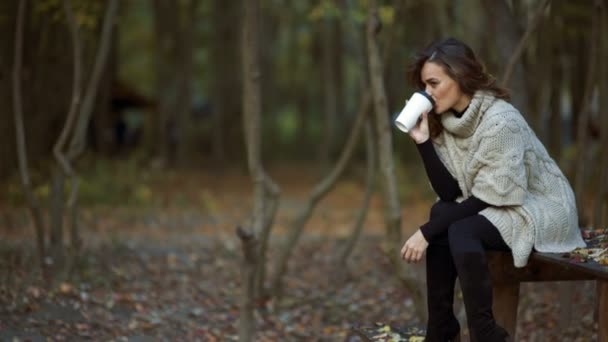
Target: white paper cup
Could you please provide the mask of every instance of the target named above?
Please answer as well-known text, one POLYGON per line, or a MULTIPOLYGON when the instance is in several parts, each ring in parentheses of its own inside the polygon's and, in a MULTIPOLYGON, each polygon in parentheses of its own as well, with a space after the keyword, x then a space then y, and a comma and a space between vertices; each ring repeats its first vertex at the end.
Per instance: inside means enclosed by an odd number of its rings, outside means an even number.
POLYGON ((415 127, 418 120, 422 113, 431 111, 434 105, 434 101, 430 95, 423 91, 416 91, 407 102, 395 121, 395 125, 403 132, 408 133, 411 129, 415 127))

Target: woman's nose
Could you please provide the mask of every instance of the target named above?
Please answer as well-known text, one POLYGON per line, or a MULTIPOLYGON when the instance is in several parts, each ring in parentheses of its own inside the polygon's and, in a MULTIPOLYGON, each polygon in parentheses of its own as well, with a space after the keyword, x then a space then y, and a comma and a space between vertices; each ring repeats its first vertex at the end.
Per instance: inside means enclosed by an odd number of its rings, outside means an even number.
POLYGON ((432 89, 428 86, 425 87, 425 92, 430 96, 432 96, 431 90, 432 89))

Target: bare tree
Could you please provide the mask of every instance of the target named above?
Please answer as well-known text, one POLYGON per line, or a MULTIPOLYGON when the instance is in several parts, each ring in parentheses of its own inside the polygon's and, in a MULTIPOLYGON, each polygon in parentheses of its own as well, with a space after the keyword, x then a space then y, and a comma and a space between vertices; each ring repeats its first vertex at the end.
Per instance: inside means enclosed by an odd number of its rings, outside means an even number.
POLYGON ((243 95, 243 122, 246 141, 248 166, 254 189, 252 220, 253 233, 242 229, 238 233, 243 243, 245 258, 243 266, 243 289, 239 327, 239 336, 241 341, 250 341, 254 338, 255 324, 253 313, 253 303, 260 294, 264 279, 267 242, 278 205, 279 187, 265 172, 262 164, 261 151, 261 96, 259 50, 259 0, 244 0, 245 12, 242 29, 242 60, 244 80, 243 95), (257 247, 257 236, 261 237, 261 246, 257 247))
POLYGON ((14 64, 12 76, 13 76, 13 99, 17 146, 17 152, 19 164, 20 177, 27 202, 34 221, 36 232, 37 245, 41 268, 44 272, 45 247, 44 236, 45 227, 43 218, 39 203, 34 194, 28 168, 27 151, 27 147, 23 121, 23 117, 21 79, 21 71, 23 59, 23 36, 26 6, 28 0, 21 0, 19 3, 15 36, 14 64))
POLYGON ((376 0, 372 0, 370 3, 367 27, 367 41, 369 64, 369 70, 374 107, 376 133, 378 141, 377 145, 383 197, 384 201, 384 213, 386 233, 386 242, 388 249, 388 255, 397 276, 411 293, 419 318, 424 321, 426 316, 424 297, 416 278, 409 273, 404 273, 399 255, 399 246, 401 242, 401 214, 395 174, 395 169, 392 152, 392 139, 391 128, 388 120, 389 116, 384 86, 382 62, 376 37, 381 29, 376 0))
POLYGON ((104 18, 100 43, 95 58, 93 69, 83 97, 82 92, 82 59, 81 42, 78 29, 70 0, 64 0, 63 7, 71 37, 72 37, 74 70, 73 75, 73 87, 71 100, 66 121, 59 137, 54 146, 53 151, 57 164, 54 174, 53 189, 53 223, 51 237, 53 255, 60 263, 63 256, 63 223, 61 218, 64 212, 63 201, 63 177, 70 177, 71 191, 66 204, 66 209, 70 215, 70 245, 76 253, 79 249, 81 244, 79 230, 77 200, 78 190, 78 177, 73 165, 74 161, 84 152, 86 144, 85 136, 95 101, 102 72, 105 66, 111 43, 112 29, 118 6, 118 0, 111 0, 107 6, 104 18))

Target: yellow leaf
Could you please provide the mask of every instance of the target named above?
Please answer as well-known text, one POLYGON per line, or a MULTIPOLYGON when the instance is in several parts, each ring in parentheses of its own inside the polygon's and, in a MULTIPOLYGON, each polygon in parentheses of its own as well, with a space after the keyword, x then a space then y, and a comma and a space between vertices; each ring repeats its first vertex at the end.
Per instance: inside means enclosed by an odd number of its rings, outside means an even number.
POLYGON ((69 284, 64 282, 60 285, 59 289, 62 294, 69 294, 72 290, 73 289, 72 285, 69 284))
POLYGON ((384 332, 390 332, 391 330, 390 326, 388 325, 386 325, 380 329, 379 330, 379 331, 384 332))

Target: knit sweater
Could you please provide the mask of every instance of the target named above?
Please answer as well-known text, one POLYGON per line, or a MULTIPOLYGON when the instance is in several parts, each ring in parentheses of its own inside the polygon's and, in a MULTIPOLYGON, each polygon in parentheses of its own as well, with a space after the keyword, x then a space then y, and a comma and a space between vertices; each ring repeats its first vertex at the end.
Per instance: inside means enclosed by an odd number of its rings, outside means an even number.
POLYGON ((580 233, 574 194, 566 178, 518 111, 508 102, 496 98, 488 92, 479 91, 474 95, 468 108, 460 118, 450 112, 442 114, 441 119, 444 130, 433 142, 439 158, 457 181, 462 194, 457 201, 473 196, 491 205, 479 213, 487 218, 499 231, 504 240, 511 249, 515 267, 525 266, 532 251, 561 253, 585 246, 580 233))

